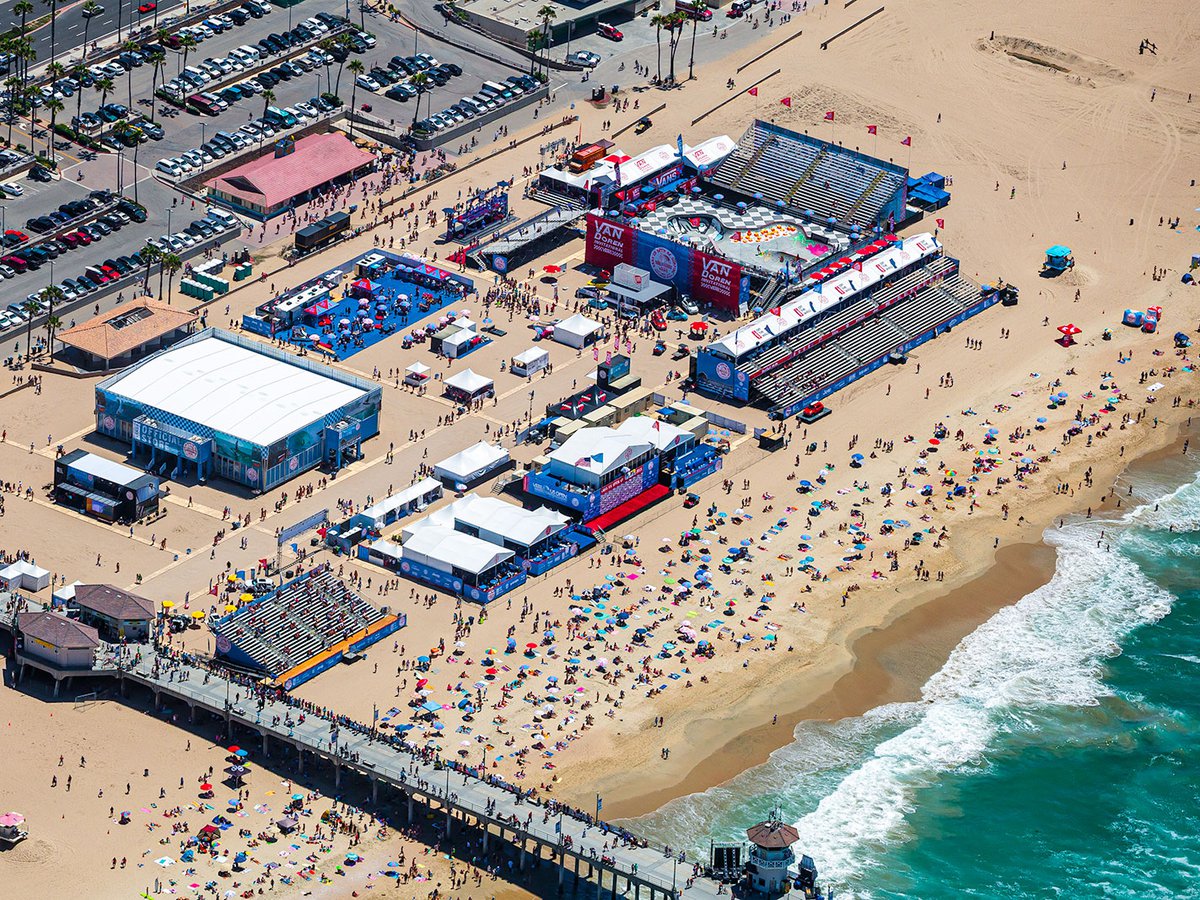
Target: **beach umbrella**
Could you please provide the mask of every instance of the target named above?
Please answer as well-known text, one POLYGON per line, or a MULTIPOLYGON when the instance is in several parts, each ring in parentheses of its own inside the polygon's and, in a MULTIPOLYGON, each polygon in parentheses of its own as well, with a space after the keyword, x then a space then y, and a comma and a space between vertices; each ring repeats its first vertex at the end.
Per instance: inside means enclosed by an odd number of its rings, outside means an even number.
POLYGON ((164 600, 161 605, 165 609, 170 609, 174 607, 174 602, 170 600, 164 600))

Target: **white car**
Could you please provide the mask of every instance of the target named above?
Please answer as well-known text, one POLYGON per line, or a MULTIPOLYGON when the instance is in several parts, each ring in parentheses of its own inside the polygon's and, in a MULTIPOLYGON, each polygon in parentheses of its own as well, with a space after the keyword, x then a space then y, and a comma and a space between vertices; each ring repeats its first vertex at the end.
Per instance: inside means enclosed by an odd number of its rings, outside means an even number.
MULTIPOLYGON (((292 109, 298 113, 303 113, 308 119, 316 119, 320 114, 318 110, 310 103, 306 102, 302 102, 296 104, 292 109)), ((5 185, 0 185, 0 189, 4 189, 5 185)))
POLYGON ((7 182, 0 185, 0 191, 11 197, 17 197, 22 196, 24 192, 22 187, 16 184, 7 182))
POLYGON ((170 236, 172 238, 182 243, 185 247, 189 247, 195 245, 195 238, 186 232, 181 231, 170 236))
POLYGON ((156 170, 164 173, 173 178, 179 177, 183 174, 183 170, 171 160, 167 159, 163 159, 158 161, 155 165, 156 170))
POLYGON ((6 264, 0 264, 0 277, 6 278, 12 278, 16 276, 16 270, 6 264))
POLYGON ((601 54, 586 50, 579 50, 571 53, 568 58, 568 62, 589 67, 595 67, 602 59, 601 54))
POLYGON ((381 86, 375 79, 368 75, 363 74, 356 77, 355 84, 364 89, 374 92, 379 90, 381 86))

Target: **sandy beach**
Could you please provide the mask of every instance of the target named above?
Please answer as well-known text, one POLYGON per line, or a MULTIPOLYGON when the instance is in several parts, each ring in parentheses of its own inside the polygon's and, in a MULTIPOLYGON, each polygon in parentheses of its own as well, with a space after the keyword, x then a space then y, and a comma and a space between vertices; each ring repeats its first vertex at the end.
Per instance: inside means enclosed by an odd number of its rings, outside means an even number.
MULTIPOLYGON (((1050 14, 1028 0, 988 9, 960 0, 935 6, 904 0, 823 51, 819 43, 862 13, 823 6, 762 31, 755 54, 802 29, 803 35, 737 74, 742 57, 705 62, 696 81, 663 96, 652 134, 618 138, 626 153, 692 136, 739 135, 754 115, 955 180, 940 239, 978 282, 1005 278, 1022 288, 1018 307, 991 310, 833 396, 834 414, 811 427, 789 422, 789 445, 773 454, 736 438, 721 473, 700 484, 696 509, 671 499, 619 528, 613 555, 578 558, 484 609, 322 549, 288 569, 328 561, 370 601, 407 613, 409 625, 353 666, 338 666, 298 689, 299 696, 364 721, 389 708, 425 740, 522 785, 589 809, 602 794, 606 818, 638 817, 675 797, 722 783, 788 741, 797 721, 853 716, 879 704, 910 698, 967 633, 1050 576, 1055 555, 1039 538, 1058 519, 1120 504, 1119 474, 1137 458, 1182 451, 1197 395, 1193 351, 1172 346, 1176 330, 1195 336, 1200 294, 1179 282, 1195 251, 1197 128, 1189 87, 1200 82, 1194 30, 1178 0, 1105 11, 1071 0, 1050 14), (1054 280, 1037 277, 1045 247, 1059 242, 1074 248, 1076 269, 1054 280), (1122 309, 1163 306, 1162 328, 1152 335, 1120 326, 1122 309), (417 696, 445 703, 440 735, 409 709, 417 696), (692 127, 699 113, 777 68, 755 97, 744 95, 692 127), (680 589, 706 555, 713 566, 711 585, 680 589), (716 649, 709 659, 680 637, 684 623, 716 649), (1067 321, 1083 329, 1073 347, 1054 341, 1067 321), (740 546, 748 556, 717 572, 723 553, 740 546), (469 722, 455 704, 466 696, 480 708, 469 722), (1143 32, 1157 41, 1157 55, 1137 53, 1143 32), (434 650, 432 669, 418 675, 413 660, 434 650), (630 629, 607 622, 626 611, 630 629)), ((257 499, 214 484, 173 487, 166 518, 152 529, 113 529, 54 507, 44 491, 58 443, 121 458, 121 446, 93 436, 93 381, 43 373, 40 386, 0 397, 1 548, 32 557, 62 581, 107 582, 191 609, 216 610, 210 587, 275 551, 274 530, 325 507, 335 519, 412 483, 419 468, 482 439, 499 439, 522 464, 541 451, 513 443, 536 387, 538 408, 585 382, 592 358, 552 343, 553 376, 530 384, 498 369, 526 345, 532 297, 551 307, 551 284, 533 278, 488 300, 488 276, 465 306, 511 334, 456 364, 384 340, 339 365, 385 385, 381 434, 363 447, 367 456, 321 487, 315 472, 257 499), (449 401, 396 386, 394 374, 417 358, 450 375, 468 366, 496 376, 497 402, 452 420, 449 401), (214 542, 230 515, 251 515, 251 527, 214 542)), ((185 878, 176 845, 159 847, 165 809, 197 802, 196 778, 227 755, 215 742, 114 702, 48 702, 45 689, 0 692, 0 751, 10 763, 1 803, 27 815, 34 836, 7 856, 14 891, 51 897, 89 885, 89 897, 126 897, 173 879, 181 896, 222 876, 207 861, 185 878), (130 825, 113 824, 108 808, 133 812, 130 825), (49 782, 74 774, 72 794, 49 782)), ((297 870, 316 852, 316 871, 273 889, 338 898, 369 889, 403 853, 419 872, 395 896, 523 896, 528 887, 474 875, 474 867, 425 851, 430 834, 378 836, 360 797, 352 798, 365 863, 334 872, 351 847, 346 834, 291 850, 283 868, 297 870)), ((255 283, 208 309, 209 323, 224 326, 268 297, 385 240, 445 258, 428 223, 408 237, 419 212, 255 283)), ((535 139, 406 199, 431 209, 458 191, 512 177, 536 161, 541 119, 511 137, 535 139)), ((257 835, 295 787, 320 818, 330 786, 303 784, 259 761, 242 827, 257 835)), ((681 399, 679 363, 651 355, 652 335, 631 332, 633 367, 670 401, 681 399)), ((561 296, 586 283, 579 239, 528 265, 562 264, 561 296)), ((765 412, 691 395, 694 404, 765 427, 765 412)), ((579 105, 585 141, 613 113, 579 105)), ((213 651, 207 628, 173 637, 190 650, 213 651)), ((197 827, 214 813, 200 808, 173 818, 197 827)), ((514 193, 515 212, 525 217, 544 207, 514 193)), ((382 215, 364 206, 355 222, 373 225, 382 215)), ((274 273, 281 243, 259 258, 274 273)))

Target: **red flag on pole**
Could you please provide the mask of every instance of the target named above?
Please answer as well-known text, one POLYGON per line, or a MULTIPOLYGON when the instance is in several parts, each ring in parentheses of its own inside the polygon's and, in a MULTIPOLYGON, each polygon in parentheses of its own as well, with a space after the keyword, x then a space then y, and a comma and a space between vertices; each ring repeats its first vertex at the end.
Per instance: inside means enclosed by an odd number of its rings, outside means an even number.
POLYGON ((824 117, 826 121, 834 121, 835 117, 835 111, 827 111, 824 117))
POLYGON ((749 95, 757 97, 758 93, 758 87, 753 87, 748 90, 749 95))
POLYGON ((912 141, 911 136, 906 136, 901 142, 902 145, 907 146, 911 146, 912 141))
POLYGON ((791 108, 792 98, 790 97, 785 97, 780 100, 780 103, 786 107, 791 108))
POLYGON ((938 217, 935 221, 939 229, 944 229, 945 226, 944 219, 938 217))
POLYGON ((872 124, 873 125, 867 125, 866 127, 868 134, 873 135, 877 135, 877 126, 872 124))

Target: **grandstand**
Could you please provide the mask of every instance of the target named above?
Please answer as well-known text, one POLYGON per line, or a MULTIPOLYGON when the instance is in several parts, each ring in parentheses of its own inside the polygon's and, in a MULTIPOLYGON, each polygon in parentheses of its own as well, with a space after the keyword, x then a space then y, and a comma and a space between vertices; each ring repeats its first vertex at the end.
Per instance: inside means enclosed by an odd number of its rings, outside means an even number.
POLYGON ((276 590, 243 606, 234 612, 212 623, 218 654, 237 664, 260 671, 290 688, 325 669, 313 670, 317 663, 336 662, 343 653, 359 650, 403 626, 405 620, 378 610, 354 592, 324 564, 283 585, 276 590))
POLYGON ((958 262, 942 253, 941 245, 930 235, 920 235, 893 244, 882 240, 857 251, 839 275, 828 269, 816 276, 808 289, 777 307, 768 314, 712 343, 697 354, 695 371, 700 391, 768 405, 776 415, 786 416, 830 394, 886 362, 893 353, 903 353, 996 303, 996 294, 982 294, 979 287, 960 274, 958 262))
POLYGON ((905 219, 907 170, 897 165, 756 119, 748 129, 734 151, 707 178, 719 188, 750 198, 759 195, 776 204, 780 203, 812 220, 865 228, 905 219))

